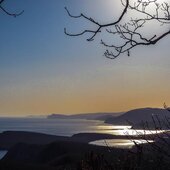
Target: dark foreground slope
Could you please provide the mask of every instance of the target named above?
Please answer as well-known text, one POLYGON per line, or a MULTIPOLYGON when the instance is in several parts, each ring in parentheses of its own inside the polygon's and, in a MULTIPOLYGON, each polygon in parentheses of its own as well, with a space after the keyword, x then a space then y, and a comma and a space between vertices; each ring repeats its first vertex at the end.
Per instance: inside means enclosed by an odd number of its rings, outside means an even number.
POLYGON ((159 144, 157 148, 155 144, 149 144, 144 147, 137 146, 131 150, 127 150, 105 147, 90 145, 86 142, 94 140, 105 138, 115 138, 115 136, 103 134, 89 134, 87 133, 74 135, 71 137, 62 137, 40 134, 28 132, 7 132, 3 134, 5 138, 14 142, 8 143, 10 147, 7 154, 0 162, 0 170, 121 170, 138 170, 136 169, 145 170, 168 170, 170 166, 170 160, 168 155, 170 155, 170 147, 168 138, 162 145, 159 144), (55 142, 50 142, 51 140, 55 140, 55 142), (19 141, 25 142, 20 144, 19 141), (14 145, 15 141, 18 143, 14 145), (49 144, 44 144, 46 142, 49 144), (35 143, 37 144, 30 144, 35 143))
POLYGON ((20 143, 11 148, 3 159, 3 160, 10 161, 18 161, 27 163, 46 164, 46 163, 51 164, 57 164, 63 159, 67 162, 66 160, 72 159, 75 155, 75 158, 77 155, 77 159, 82 158, 78 156, 82 155, 80 154, 83 153, 88 152, 92 150, 97 153, 104 153, 108 152, 108 149, 105 147, 100 147, 78 142, 58 141, 60 142, 55 142, 45 145, 26 144, 20 143))
POLYGON ((152 150, 146 152, 139 147, 135 149, 129 151, 127 150, 123 150, 119 149, 95 146, 77 142, 69 142, 61 141, 45 145, 23 144, 18 144, 11 148, 5 157, 0 162, 0 169, 5 170, 66 170, 140 170, 170 170, 170 161, 169 157, 162 153, 158 151, 152 150))
POLYGON ((60 141, 45 145, 23 144, 18 144, 11 148, 5 157, 0 162, 0 168, 6 166, 6 170, 17 166, 17 169, 23 167, 27 169, 31 168, 32 169, 41 168, 46 169, 50 169, 50 170, 54 168, 58 169, 62 169, 64 170, 65 168, 72 169, 77 169, 80 165, 82 159, 83 161, 85 154, 93 153, 92 152, 92 151, 96 154, 101 155, 99 154, 104 154, 108 161, 110 156, 111 158, 111 154, 108 150, 108 148, 95 146, 86 144, 84 143, 60 141))
POLYGON ((12 131, 8 131, 0 134, 0 148, 8 150, 7 155, 0 162, 0 169, 7 170, 40 170, 51 170, 55 169, 59 170, 60 169, 64 170, 67 166, 69 170, 77 170, 77 168, 81 162, 81 161, 85 155, 92 151, 96 153, 101 154, 107 153, 106 155, 111 152, 108 152, 108 148, 89 145, 87 143, 90 141, 100 139, 111 138, 115 136, 104 134, 78 134, 71 137, 56 136, 37 133, 29 132, 12 131))
POLYGON ((76 134, 70 137, 60 136, 50 135, 39 133, 31 132, 13 131, 6 131, 2 133, 0 133, 0 147, 1 151, 3 149, 8 150, 15 145, 19 143, 32 144, 42 145, 52 143, 52 142, 65 141, 87 143, 95 140, 106 139, 110 139, 121 138, 121 136, 116 136, 108 134, 90 133, 82 133, 76 134))

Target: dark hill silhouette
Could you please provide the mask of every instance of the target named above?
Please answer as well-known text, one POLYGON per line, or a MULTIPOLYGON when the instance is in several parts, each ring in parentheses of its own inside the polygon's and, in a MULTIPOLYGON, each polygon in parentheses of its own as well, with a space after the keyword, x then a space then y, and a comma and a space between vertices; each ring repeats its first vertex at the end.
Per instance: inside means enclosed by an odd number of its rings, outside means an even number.
POLYGON ((157 116, 161 121, 164 120, 164 122, 166 117, 170 117, 170 111, 169 113, 166 109, 152 108, 140 108, 142 109, 137 109, 131 110, 117 117, 108 119, 104 122, 118 125, 126 125, 130 123, 132 123, 134 125, 138 125, 142 123, 142 122, 146 122, 151 123, 153 122, 153 118, 157 119, 157 116))
POLYGON ((66 168, 63 168, 68 165, 69 169, 72 167, 76 166, 82 160, 82 156, 86 153, 90 153, 92 151, 97 154, 105 154, 105 156, 113 155, 113 153, 108 152, 108 148, 104 147, 96 146, 83 143, 76 142, 62 141, 58 141, 60 142, 55 142, 50 144, 44 145, 25 144, 21 143, 17 144, 11 148, 2 160, 3 164, 6 162, 10 163, 13 162, 22 164, 27 165, 35 165, 33 166, 40 165, 45 165, 51 167, 59 167, 63 166, 62 170, 66 168))
POLYGON ((32 132, 14 131, 6 131, 2 133, 0 133, 0 149, 4 149, 7 150, 13 146, 18 143, 36 144, 47 144, 56 141, 66 141, 70 139, 69 137, 60 136, 50 135, 39 133, 32 132))
POLYGON ((32 132, 14 131, 6 131, 2 133, 0 133, 0 149, 4 150, 8 150, 15 145, 19 143, 32 144, 42 145, 47 144, 54 142, 65 141, 70 142, 68 141, 86 143, 90 142, 94 140, 107 139, 112 139, 119 138, 116 136, 107 134, 89 133, 82 133, 76 134, 70 137, 60 136, 50 135, 39 133, 32 132))

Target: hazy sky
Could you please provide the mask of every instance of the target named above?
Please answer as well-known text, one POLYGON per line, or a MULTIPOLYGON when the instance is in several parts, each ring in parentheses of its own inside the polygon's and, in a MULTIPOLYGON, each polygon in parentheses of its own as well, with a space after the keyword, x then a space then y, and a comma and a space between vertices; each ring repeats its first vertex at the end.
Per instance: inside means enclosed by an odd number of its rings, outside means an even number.
MULTIPOLYGON (((20 16, 15 18, 6 15, 0 11, 0 22, 1 20, 0 34, 0 116, 8 115, 12 116, 17 115, 60 113, 102 112, 125 111, 133 108, 146 107, 162 107, 163 101, 170 105, 170 55, 169 51, 170 37, 167 37, 155 46, 149 47, 142 47, 134 49, 130 57, 123 55, 115 60, 106 59, 103 55, 103 48, 98 42, 98 37, 96 41, 90 43, 85 41, 86 36, 75 38, 64 35, 64 27, 66 27, 71 31, 75 32, 85 27, 91 27, 89 23, 71 19, 67 15, 64 9, 65 5, 75 14, 83 12, 101 21, 108 21, 115 20, 118 13, 119 3, 114 3, 110 0, 52 0, 48 1, 44 0, 6 0, 5 6, 9 11, 16 12, 24 9, 25 12, 20 16)), ((152 31, 152 27, 148 31, 152 31)))

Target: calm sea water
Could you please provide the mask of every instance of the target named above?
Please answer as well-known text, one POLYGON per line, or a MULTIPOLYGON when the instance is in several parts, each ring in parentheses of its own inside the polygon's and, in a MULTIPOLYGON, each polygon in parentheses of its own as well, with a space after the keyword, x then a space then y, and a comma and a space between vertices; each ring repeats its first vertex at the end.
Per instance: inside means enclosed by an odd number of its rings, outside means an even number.
MULTIPOLYGON (((75 119, 57 119, 35 118, 0 118, 0 132, 7 131, 24 131, 37 132, 54 135, 67 136, 72 136, 73 134, 80 133, 102 133, 116 135, 127 135, 148 134, 158 133, 158 131, 135 130, 129 129, 132 127, 128 126, 115 126, 108 124, 106 124, 102 121, 95 120, 75 119)), ((110 140, 104 140, 91 142, 91 144, 100 145, 108 145, 110 146, 128 148, 134 145, 135 144, 131 141, 123 139, 114 139, 110 140)), ((140 143, 144 143, 146 141, 137 141, 140 143)), ((0 156, 4 154, 4 153, 0 151, 0 156)))
POLYGON ((67 136, 72 136, 73 134, 80 133, 86 133, 84 132, 91 133, 102 133, 116 135, 128 135, 128 136, 132 135, 132 136, 140 134, 148 134, 159 133, 159 131, 143 130, 132 130, 130 126, 118 126, 107 124, 106 124, 102 121, 95 120, 75 119, 56 119, 36 118, 0 118, 0 133, 4 131, 24 131, 37 132, 54 135, 67 136))
MULTIPOLYGON (((4 131, 24 131, 37 132, 54 135, 67 136, 71 136, 74 134, 84 132, 101 132, 105 133, 105 130, 108 130, 112 127, 109 125, 103 123, 105 122, 92 120, 72 119, 56 119, 36 118, 0 118, 0 133, 4 131)), ((2 159, 5 155, 8 152, 6 151, 1 151, 0 149, 0 159, 2 159)))
POLYGON ((97 132, 106 133, 107 130, 111 130, 112 128, 112 126, 104 123, 103 121, 92 120, 76 119, 55 119, 37 118, 0 118, 0 132, 7 131, 26 131, 37 132, 55 135, 70 136, 77 133, 88 132, 97 132))

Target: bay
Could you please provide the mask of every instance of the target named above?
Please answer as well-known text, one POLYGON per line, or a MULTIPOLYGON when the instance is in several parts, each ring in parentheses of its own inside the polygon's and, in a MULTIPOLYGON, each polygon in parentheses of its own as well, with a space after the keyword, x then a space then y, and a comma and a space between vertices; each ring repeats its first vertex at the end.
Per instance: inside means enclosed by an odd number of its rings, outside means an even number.
POLYGON ((95 120, 75 119, 55 119, 37 118, 0 118, 0 132, 7 131, 23 131, 36 132, 54 135, 67 136, 72 136, 73 134, 80 133, 105 133, 113 128, 112 127, 112 126, 108 124, 106 124, 102 121, 95 120))
MULTIPOLYGON (((104 121, 93 120, 79 119, 58 119, 36 118, 0 118, 0 132, 9 131, 22 131, 35 132, 54 135, 63 136, 71 136, 78 133, 100 133, 116 135, 124 136, 126 135, 131 136, 145 134, 150 134, 159 133, 158 129, 157 131, 129 129, 132 127, 130 126, 117 126, 104 123, 104 121)), ((125 148, 129 148, 134 145, 134 142, 124 139, 113 139, 109 140, 104 140, 94 141, 89 144, 92 144, 105 146, 125 148)), ((143 143, 146 141, 138 141, 139 143, 143 143)), ((3 150, 2 152, 0 151, 2 156, 3 154, 3 150)), ((161 134, 163 132, 161 131, 160 131, 161 134)))

